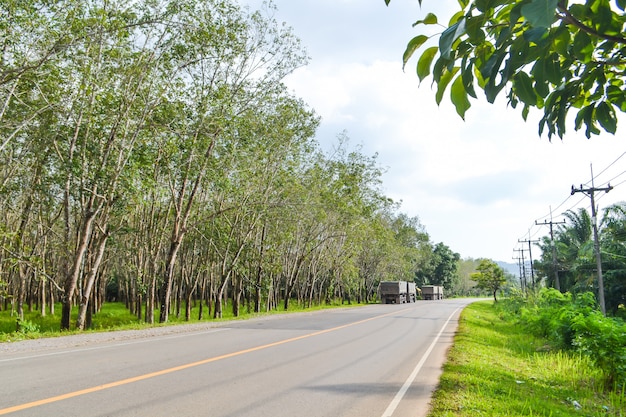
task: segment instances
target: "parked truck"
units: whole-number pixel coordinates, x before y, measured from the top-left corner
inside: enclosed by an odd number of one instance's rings
[[[403,281],[384,281],[380,283],[379,290],[382,304],[392,304],[411,303],[416,301],[416,287],[415,283]]]
[[[421,287],[422,296],[424,300],[439,300],[443,299],[443,287],[441,286],[430,285],[426,285]]]

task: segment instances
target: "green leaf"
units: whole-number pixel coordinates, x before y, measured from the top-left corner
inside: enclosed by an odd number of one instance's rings
[[[524,5],[521,9],[522,15],[531,25],[531,26],[536,28],[539,27],[549,28],[555,20],[555,14],[558,2],[558,0],[533,0],[528,4]]]
[[[446,59],[450,58],[453,43],[465,32],[465,21],[466,20],[462,19],[445,30],[441,35],[439,42],[439,47],[441,55]]]
[[[516,3],[512,8],[509,14],[509,24],[512,29],[517,23],[522,16],[521,8],[524,6],[524,3]]]
[[[420,57],[418,61],[417,68],[417,74],[420,82],[430,74],[430,70],[432,62],[435,56],[438,51],[438,47],[434,46],[425,50]]]
[[[457,23],[466,16],[464,10],[461,10],[457,12],[449,19],[448,26],[451,26]]]
[[[596,117],[599,123],[606,131],[610,133],[615,134],[617,125],[617,120],[614,111],[610,105],[606,102],[601,102],[596,108]]]
[[[482,28],[485,22],[485,17],[482,15],[475,17],[468,17],[466,21],[466,33],[468,34],[470,42],[476,45],[483,42],[486,37],[484,32]]]
[[[455,106],[457,113],[464,119],[465,114],[467,110],[471,107],[471,103],[469,102],[465,88],[463,82],[462,76],[458,76],[453,83],[451,87],[451,101]]]
[[[433,67],[433,81],[437,83],[438,83],[441,78],[444,71],[449,63],[453,61],[447,60],[440,56],[439,57]]]
[[[527,42],[539,43],[547,36],[548,32],[547,28],[543,27],[534,27],[529,29],[524,32],[523,37]]]
[[[503,44],[508,43],[511,41],[511,32],[510,28],[507,27],[502,29],[498,35],[496,42],[496,48],[500,48]]]
[[[624,11],[626,8],[626,0],[616,0],[617,7],[621,10]]]
[[[505,67],[506,72],[506,76],[509,77],[521,67],[529,63],[529,44],[522,39],[519,38],[514,41],[509,50],[509,58]]]
[[[419,35],[410,40],[403,55],[403,69],[408,61],[416,50],[429,39],[426,35]]]
[[[579,130],[580,126],[584,123],[586,127],[585,132],[586,137],[589,139],[592,134],[600,134],[600,131],[597,127],[593,118],[594,112],[594,105],[592,104],[585,107],[580,110],[577,115],[576,118],[575,130]]]
[[[581,110],[579,110],[575,118],[575,130],[579,130],[582,126],[583,122],[590,120],[590,116],[593,111],[594,105],[584,106]]]
[[[472,60],[468,63],[468,59],[466,55],[462,60],[461,69],[461,75],[463,79],[463,85],[468,95],[474,98],[478,98],[477,97],[474,87],[474,65]]]
[[[544,71],[545,77],[548,81],[557,86],[561,84],[563,79],[563,73],[561,72],[561,68],[559,60],[559,56],[555,53],[550,56],[545,62],[544,67]]]
[[[480,69],[483,78],[488,79],[495,79],[502,63],[505,58],[507,54],[507,50],[496,50],[494,52]]]
[[[584,63],[588,63],[591,61],[594,48],[589,35],[583,31],[579,31],[574,37],[573,48],[573,53],[578,59]]]
[[[626,97],[624,91],[619,86],[613,85],[609,85],[606,90],[607,97],[609,102],[618,108],[624,113],[626,110]]]
[[[535,90],[537,94],[541,97],[545,98],[549,93],[549,84],[547,80],[545,75],[546,59],[538,59],[532,69],[532,74],[535,81]]]
[[[558,97],[559,99],[556,104],[557,112],[557,117],[556,121],[557,131],[558,136],[562,139],[566,131],[566,119],[568,108],[568,104],[567,97],[568,95],[566,90]]]
[[[495,7],[498,1],[494,0],[475,0],[474,4],[479,11],[484,12]]]
[[[441,102],[444,93],[448,85],[452,79],[459,69],[458,67],[454,67],[452,71],[443,71],[438,83],[438,88],[436,94],[436,103],[439,105]]]
[[[594,13],[595,20],[598,24],[597,25],[596,30],[602,33],[608,32],[611,26],[613,15],[611,8],[608,2],[598,2],[598,9]]]
[[[497,96],[506,84],[503,82],[499,83],[501,84],[496,85],[494,80],[493,79],[489,79],[485,85],[484,88],[485,94],[488,102],[493,104]]]
[[[484,78],[479,70],[475,65],[473,70],[474,76],[477,82],[478,86],[482,89],[484,89],[486,82]]]
[[[528,105],[533,106],[537,105],[537,95],[534,90],[532,86],[532,80],[529,75],[524,72],[518,72],[513,79],[513,87],[515,94],[519,97],[521,101]]]
[[[438,19],[436,15],[432,13],[428,13],[426,17],[424,19],[416,21],[412,26],[414,27],[420,24],[429,25],[433,25],[438,23]]]
[[[530,106],[526,105],[525,105],[522,111],[522,117],[524,121],[527,121],[527,119],[529,112]]]
[[[553,41],[554,49],[559,55],[569,58],[570,54],[569,49],[571,42],[571,33],[567,29],[563,27],[559,27],[556,32],[552,37]]]

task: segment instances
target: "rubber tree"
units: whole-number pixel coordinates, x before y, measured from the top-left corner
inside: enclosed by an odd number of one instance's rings
[[[155,28],[153,10],[132,10],[126,3],[94,0],[82,3],[82,8],[70,26],[79,40],[63,54],[64,90],[67,99],[59,109],[60,126],[55,138],[55,147],[59,149],[60,170],[63,174],[63,199],[66,245],[68,255],[61,327],[68,330],[73,296],[78,284],[82,279],[77,329],[84,329],[87,307],[111,231],[110,223],[112,211],[119,205],[124,206],[124,197],[129,194],[128,185],[135,181],[132,176],[139,172],[130,168],[134,160],[134,151],[146,138],[144,126],[151,120],[162,93],[160,74],[163,56],[160,51],[166,41],[162,27]]]
[[[160,322],[167,322],[174,269],[178,251],[187,231],[190,217],[194,209],[199,190],[212,180],[207,177],[207,168],[215,156],[213,152],[217,142],[237,125],[237,120],[249,110],[261,105],[265,98],[272,95],[281,84],[283,78],[305,62],[305,57],[292,33],[259,13],[248,14],[231,2],[215,0],[211,1],[173,1],[170,6],[177,10],[176,41],[171,50],[171,58],[180,70],[170,82],[177,87],[178,94],[172,97],[172,105],[180,109],[180,116],[170,122],[168,136],[170,154],[166,169],[174,214],[170,221],[171,232],[168,252],[166,257],[160,294]]]

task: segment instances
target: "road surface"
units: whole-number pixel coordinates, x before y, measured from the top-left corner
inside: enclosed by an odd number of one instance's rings
[[[298,416],[420,417],[426,415],[431,394],[436,386],[447,349],[452,341],[460,312],[472,299],[452,299],[396,305],[379,305],[272,316],[212,325],[201,330],[156,336],[92,342],[76,346],[5,351],[0,354],[0,415],[25,416],[176,416],[265,417]]]

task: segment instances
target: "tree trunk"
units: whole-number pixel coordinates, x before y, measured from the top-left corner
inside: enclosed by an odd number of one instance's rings
[[[235,279],[234,277],[233,290],[233,313],[234,317],[239,317],[241,308],[241,298],[243,291],[243,279],[239,276]]]
[[[76,326],[78,330],[84,330],[86,326],[87,314],[89,303],[94,285],[104,254],[108,237],[108,231],[102,230],[103,234],[97,245],[96,257],[93,262],[90,270],[87,276],[80,303],[79,311]]]
[[[193,299],[193,291],[188,291],[186,298],[185,321],[190,321],[191,319],[192,304],[193,302],[192,297]]]
[[[54,316],[55,314],[55,303],[56,301],[55,296],[55,292],[54,294],[55,289],[52,282],[50,282],[49,285],[49,292],[50,296],[49,303],[49,311],[50,315]]]
[[[222,304],[223,291],[219,291],[216,295],[214,303],[214,312],[213,317],[214,319],[221,318],[222,318]]]
[[[200,282],[199,302],[199,306],[198,319],[200,322],[203,318],[204,312],[204,300],[206,288],[206,282],[207,278],[205,273],[202,273],[201,284]]]
[[[174,271],[177,254],[182,242],[183,233],[179,233],[177,229],[175,229],[166,260],[166,264],[164,277],[164,281],[161,288],[160,299],[160,323],[166,323],[169,318],[169,311],[171,304],[172,280],[173,282]]]
[[[147,297],[145,305],[146,312],[145,313],[145,322],[150,324],[154,324],[154,308],[156,301],[156,276],[153,276],[150,281],[147,292]],[[152,269],[156,271],[156,268]]]
[[[97,212],[91,211],[87,211],[85,214],[82,227],[79,234],[79,242],[74,253],[73,259],[73,263],[65,283],[62,304],[61,330],[70,330],[71,313],[74,293],[76,289],[81,270],[82,263],[88,246],[89,238],[91,234],[92,226]]]
[[[40,292],[39,311],[42,317],[46,317],[46,300],[47,284],[45,275],[42,275],[40,282]]]

